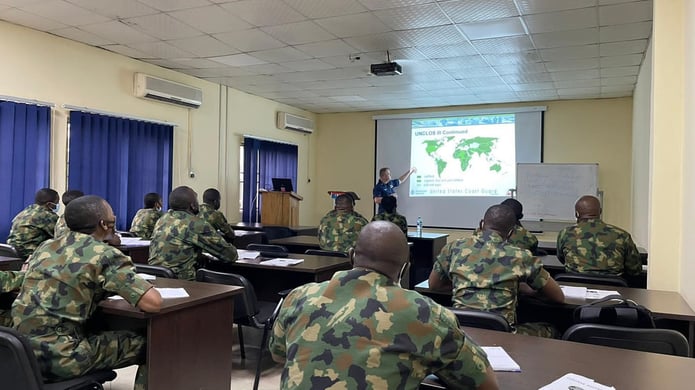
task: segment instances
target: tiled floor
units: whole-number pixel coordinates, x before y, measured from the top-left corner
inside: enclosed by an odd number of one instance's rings
[[[246,349],[246,360],[241,359],[237,340],[235,338],[233,350],[230,352],[233,356],[232,379],[231,377],[230,389],[237,390],[249,390],[253,388],[253,384],[258,353],[258,345],[260,341],[260,334],[255,334],[254,329],[244,328],[244,334]],[[282,367],[273,361],[267,348],[263,354],[263,361],[261,377],[259,384],[259,390],[277,390],[279,387]],[[112,382],[104,384],[105,390],[132,390],[137,366],[133,366],[117,370],[117,378]],[[235,337],[237,332],[234,331]]]

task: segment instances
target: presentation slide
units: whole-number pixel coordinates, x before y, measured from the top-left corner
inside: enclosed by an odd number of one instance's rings
[[[418,171],[410,180],[409,193],[411,197],[466,196],[503,196],[515,187],[516,160],[515,149],[515,115],[511,114],[419,119],[412,120],[411,141],[411,166],[417,167]]]

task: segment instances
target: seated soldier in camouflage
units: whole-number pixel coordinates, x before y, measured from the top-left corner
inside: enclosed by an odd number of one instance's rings
[[[575,212],[577,219],[577,223],[560,231],[557,238],[557,256],[560,261],[565,263],[566,270],[570,272],[598,274],[603,275],[639,275],[642,270],[642,264],[638,250],[629,233],[617,227],[605,223],[600,219],[601,209],[599,200],[593,196],[583,196],[575,203]]]
[[[199,256],[205,251],[225,262],[233,262],[238,258],[237,249],[231,244],[227,243],[224,239],[209,223],[197,217],[199,210],[197,195],[190,187],[182,186],[173,190],[169,197],[169,204],[170,210],[157,221],[151,239],[148,264],[160,265],[171,269],[179,279],[190,280],[195,280],[196,267]]]
[[[523,227],[520,221],[523,217],[523,207],[521,203],[515,199],[510,198],[503,201],[501,204],[509,207],[514,211],[516,220],[513,231],[507,241],[511,244],[520,248],[529,250],[532,254],[536,254],[538,250],[538,240],[536,236]]]
[[[24,277],[24,272],[16,271],[0,271],[0,293],[8,293],[17,290],[21,287]],[[8,327],[12,326],[12,319],[9,304],[7,308],[0,308],[0,326]]]
[[[27,207],[14,217],[7,243],[13,246],[21,258],[27,259],[42,242],[54,237],[55,225],[58,218],[57,213],[59,200],[59,195],[55,190],[48,188],[38,190],[35,196],[35,203]]]
[[[129,231],[139,237],[146,240],[150,240],[155,224],[162,215],[162,197],[157,193],[147,193],[144,198],[144,208],[137,211],[131,223],[131,227]]]
[[[460,239],[446,245],[437,258],[429,278],[429,287],[435,289],[452,289],[454,307],[475,309],[497,313],[505,317],[516,333],[548,337],[556,337],[556,332],[552,325],[544,323],[531,323],[517,324],[516,312],[520,283],[525,283],[552,301],[560,303],[564,302],[564,295],[559,286],[543,267],[542,263],[528,251],[509,244],[506,240],[513,231],[516,219],[514,211],[506,205],[494,205],[487,210],[480,226],[480,231],[465,239]]]
[[[348,195],[344,194],[338,196],[335,201],[335,208],[324,216],[321,220],[318,229],[318,233],[319,245],[321,249],[342,252],[347,252],[349,248],[354,247],[357,238],[360,231],[368,222],[363,216],[354,210],[354,200]]]
[[[109,295],[118,294],[131,304],[146,312],[156,312],[161,309],[162,299],[158,291],[148,282],[136,275],[131,259],[116,249],[102,242],[115,234],[115,217],[109,204],[102,198],[92,195],[76,198],[65,208],[65,220],[71,231],[57,239],[48,241],[41,245],[28,260],[28,266],[20,292],[12,307],[14,326],[17,330],[27,336],[36,356],[43,377],[51,382],[83,375],[88,372],[103,369],[112,369],[143,363],[146,341],[145,336],[132,331],[86,331],[86,324],[97,309],[99,303]],[[143,365],[137,372],[135,389],[146,388],[147,370]]]
[[[377,214],[372,218],[372,222],[373,221],[383,220],[391,222],[395,224],[407,235],[407,222],[406,217],[402,215],[397,213],[396,209],[397,205],[397,198],[392,196],[386,196],[388,197],[383,197],[380,204],[384,211]]]
[[[294,289],[287,297],[274,324],[269,345],[274,360],[284,364],[280,389],[362,389],[416,389],[427,374],[435,374],[452,389],[497,389],[497,383],[484,351],[459,328],[456,317],[447,309],[415,291],[400,288],[400,279],[407,269],[409,251],[405,237],[396,225],[385,221],[369,223],[361,232],[355,248],[350,254],[354,262],[352,270],[336,272],[329,281],[307,284]]]
[[[198,217],[206,221],[222,234],[226,241],[232,243],[235,237],[233,229],[231,228],[224,215],[219,209],[221,196],[218,190],[211,188],[204,191],[203,198],[203,202],[200,206]]]
[[[54,229],[54,237],[59,238],[65,233],[69,232],[69,228],[68,228],[63,214],[59,216]],[[79,197],[84,196],[83,192],[79,190],[70,190],[63,193],[61,199],[62,199],[62,203],[66,206],[73,200]]]

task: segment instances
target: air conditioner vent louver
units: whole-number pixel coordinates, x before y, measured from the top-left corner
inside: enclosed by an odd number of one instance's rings
[[[277,127],[280,129],[285,129],[298,131],[306,133],[313,133],[315,127],[314,122],[310,119],[288,113],[284,112],[277,112]]]
[[[135,73],[134,86],[136,96],[160,101],[192,108],[198,108],[202,103],[202,90],[198,88],[175,82],[140,73]]]

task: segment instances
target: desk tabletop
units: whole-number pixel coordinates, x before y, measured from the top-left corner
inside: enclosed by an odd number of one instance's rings
[[[297,259],[303,259],[303,262],[295,265],[287,266],[282,266],[266,265],[261,263],[262,261],[269,260],[269,258],[244,259],[238,260],[230,266],[232,267],[255,268],[277,270],[283,270],[295,272],[312,273],[317,273],[334,269],[345,269],[345,267],[350,267],[350,262],[348,258],[302,254],[289,254],[288,258]]]
[[[421,240],[431,240],[443,238],[447,238],[450,234],[438,233],[423,232],[419,234],[415,232],[411,231],[409,231],[407,235],[408,239]]]
[[[244,289],[240,287],[175,279],[162,278],[158,278],[150,282],[159,288],[184,288],[190,297],[184,298],[164,299],[160,313],[146,313],[131,305],[126,300],[105,300],[100,302],[99,306],[104,313],[136,318],[146,318],[157,315],[179,310],[206,302],[217,300],[241,293]]]
[[[299,235],[297,236],[293,236],[275,239],[269,241],[270,244],[282,245],[285,244],[294,244],[312,246],[319,247],[319,241],[317,236],[303,235]]]
[[[568,373],[574,373],[588,377],[604,385],[613,386],[617,389],[679,389],[690,388],[695,381],[695,359],[585,344],[465,327],[464,331],[481,346],[502,346],[505,350],[521,367],[521,372],[495,372],[501,389],[535,390],[550,383]],[[432,385],[431,389],[443,388]]]

